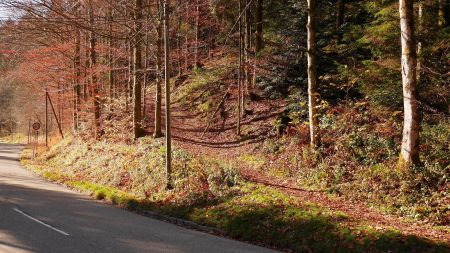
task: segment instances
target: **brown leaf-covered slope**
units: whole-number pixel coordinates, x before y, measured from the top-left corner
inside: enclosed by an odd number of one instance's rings
[[[243,132],[242,136],[236,136],[236,104],[237,98],[236,85],[231,77],[223,79],[229,89],[210,91],[214,94],[221,93],[218,97],[222,98],[225,91],[230,93],[223,106],[225,113],[217,113],[209,127],[205,132],[212,115],[198,113],[194,110],[188,109],[177,100],[172,105],[172,129],[175,145],[197,156],[207,156],[223,160],[232,160],[244,154],[251,154],[257,151],[262,142],[268,138],[276,138],[273,129],[273,123],[284,110],[286,105],[283,100],[254,100],[247,104],[247,109],[250,113],[245,116],[242,125]],[[367,203],[356,201],[342,197],[330,197],[324,192],[299,189],[294,182],[270,175],[261,170],[240,166],[242,176],[247,180],[276,188],[305,202],[312,202],[334,211],[341,211],[348,215],[348,227],[354,227],[364,225],[370,226],[377,230],[384,230],[395,229],[400,231],[405,235],[410,235],[435,240],[450,242],[450,229],[437,229],[430,225],[422,224],[393,215],[389,215],[370,207]],[[149,91],[146,98],[146,128],[149,134],[153,132],[154,120],[154,91]],[[215,109],[221,101],[217,99],[216,104],[211,107]],[[163,133],[165,125],[165,119],[163,115]],[[208,72],[208,66],[205,67]]]

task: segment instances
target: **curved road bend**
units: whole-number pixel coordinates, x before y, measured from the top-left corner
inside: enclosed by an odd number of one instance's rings
[[[88,252],[103,253],[149,252],[160,253],[232,253],[273,253],[276,251],[183,228],[171,224],[145,217],[94,201],[87,196],[71,191],[61,186],[47,182],[21,167],[18,158],[23,146],[0,144],[0,253],[27,253],[31,252],[54,253]]]

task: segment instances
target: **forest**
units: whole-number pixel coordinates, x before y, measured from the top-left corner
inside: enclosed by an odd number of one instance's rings
[[[216,229],[220,235],[287,252],[450,252],[450,0],[442,0],[90,0],[1,0],[0,5],[0,140],[27,144],[20,159],[25,167],[49,180],[89,194],[94,198],[139,213],[149,211]]]

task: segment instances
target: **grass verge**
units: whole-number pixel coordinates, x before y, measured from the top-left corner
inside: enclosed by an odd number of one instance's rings
[[[450,252],[450,248],[446,244],[416,237],[402,235],[400,231],[375,228],[351,219],[345,213],[333,211],[314,203],[304,203],[273,188],[243,181],[236,176],[228,165],[222,165],[216,161],[204,160],[191,157],[180,150],[176,151],[176,157],[183,161],[175,166],[175,190],[171,191],[147,189],[162,184],[159,174],[159,165],[154,164],[143,170],[143,163],[148,162],[149,157],[161,157],[161,145],[150,140],[135,145],[98,143],[94,144],[84,143],[77,140],[67,140],[51,149],[34,161],[29,160],[29,151],[25,150],[21,161],[26,167],[48,179],[91,194],[95,198],[109,201],[113,204],[132,210],[148,210],[192,221],[198,224],[220,229],[233,238],[291,252]],[[125,171],[114,169],[112,165],[117,163],[117,157],[126,157],[128,162]],[[145,187],[138,184],[140,177],[153,177],[155,182],[147,182]],[[105,180],[110,177],[118,179],[112,180]],[[111,172],[105,175],[106,170]]]

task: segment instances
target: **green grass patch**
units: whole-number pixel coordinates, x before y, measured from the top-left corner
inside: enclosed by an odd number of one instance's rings
[[[26,142],[26,137],[24,134],[20,133],[15,133],[11,135],[1,136],[0,137],[0,142],[2,143],[17,144],[21,144]]]

